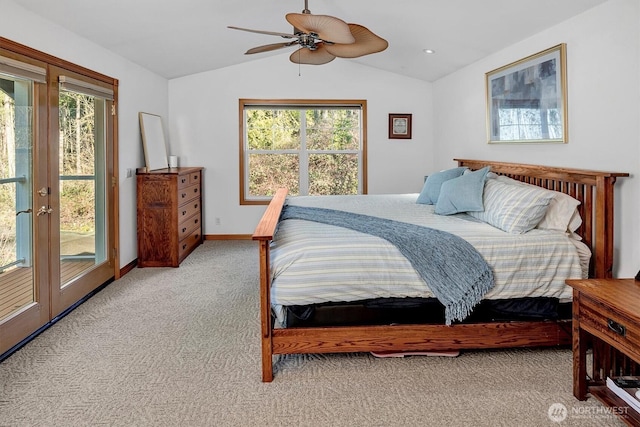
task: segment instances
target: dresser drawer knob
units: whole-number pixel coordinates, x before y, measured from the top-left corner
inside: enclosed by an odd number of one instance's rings
[[[183,233],[186,232],[187,228],[185,227],[183,227],[182,231]]]
[[[624,337],[626,333],[626,327],[618,323],[611,319],[607,319],[608,328],[617,334]]]

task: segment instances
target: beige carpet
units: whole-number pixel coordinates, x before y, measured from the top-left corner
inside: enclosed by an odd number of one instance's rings
[[[623,425],[592,398],[583,403],[573,399],[571,381],[572,366],[570,349],[518,350],[463,352],[458,358],[416,357],[400,359],[377,359],[368,354],[287,356],[278,360],[274,383],[261,383],[258,302],[257,243],[250,241],[224,242],[206,241],[178,269],[164,268],[136,269],[114,282],[0,365],[0,426],[473,426],[594,426]],[[566,418],[559,423],[548,417],[550,407],[559,422],[564,407]]]

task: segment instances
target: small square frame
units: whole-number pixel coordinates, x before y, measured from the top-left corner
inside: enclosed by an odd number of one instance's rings
[[[388,139],[412,139],[412,114],[389,113],[389,118]]]

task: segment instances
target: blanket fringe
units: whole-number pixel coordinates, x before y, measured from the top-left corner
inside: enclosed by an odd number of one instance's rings
[[[470,295],[466,294],[470,298],[453,302],[445,307],[445,324],[449,326],[456,320],[461,321],[465,319],[472,311],[475,306],[481,301],[483,297],[492,287],[490,284],[493,279],[493,274],[491,270],[485,270],[478,278],[470,290]]]

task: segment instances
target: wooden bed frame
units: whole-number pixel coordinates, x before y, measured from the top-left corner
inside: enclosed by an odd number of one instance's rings
[[[391,351],[427,351],[527,347],[567,345],[571,344],[571,320],[526,322],[526,321],[454,324],[450,326],[435,324],[423,325],[415,324],[363,326],[309,327],[273,328],[270,299],[270,247],[287,193],[287,189],[280,189],[273,198],[251,237],[259,242],[261,331],[262,349],[262,382],[273,381],[273,355],[286,354]],[[492,172],[542,187],[566,193],[582,202],[579,208],[583,223],[577,231],[593,252],[590,268],[590,277],[603,278],[612,277],[613,255],[614,185],[617,177],[625,177],[630,174],[478,160],[455,159],[458,164],[474,170],[490,165]]]

